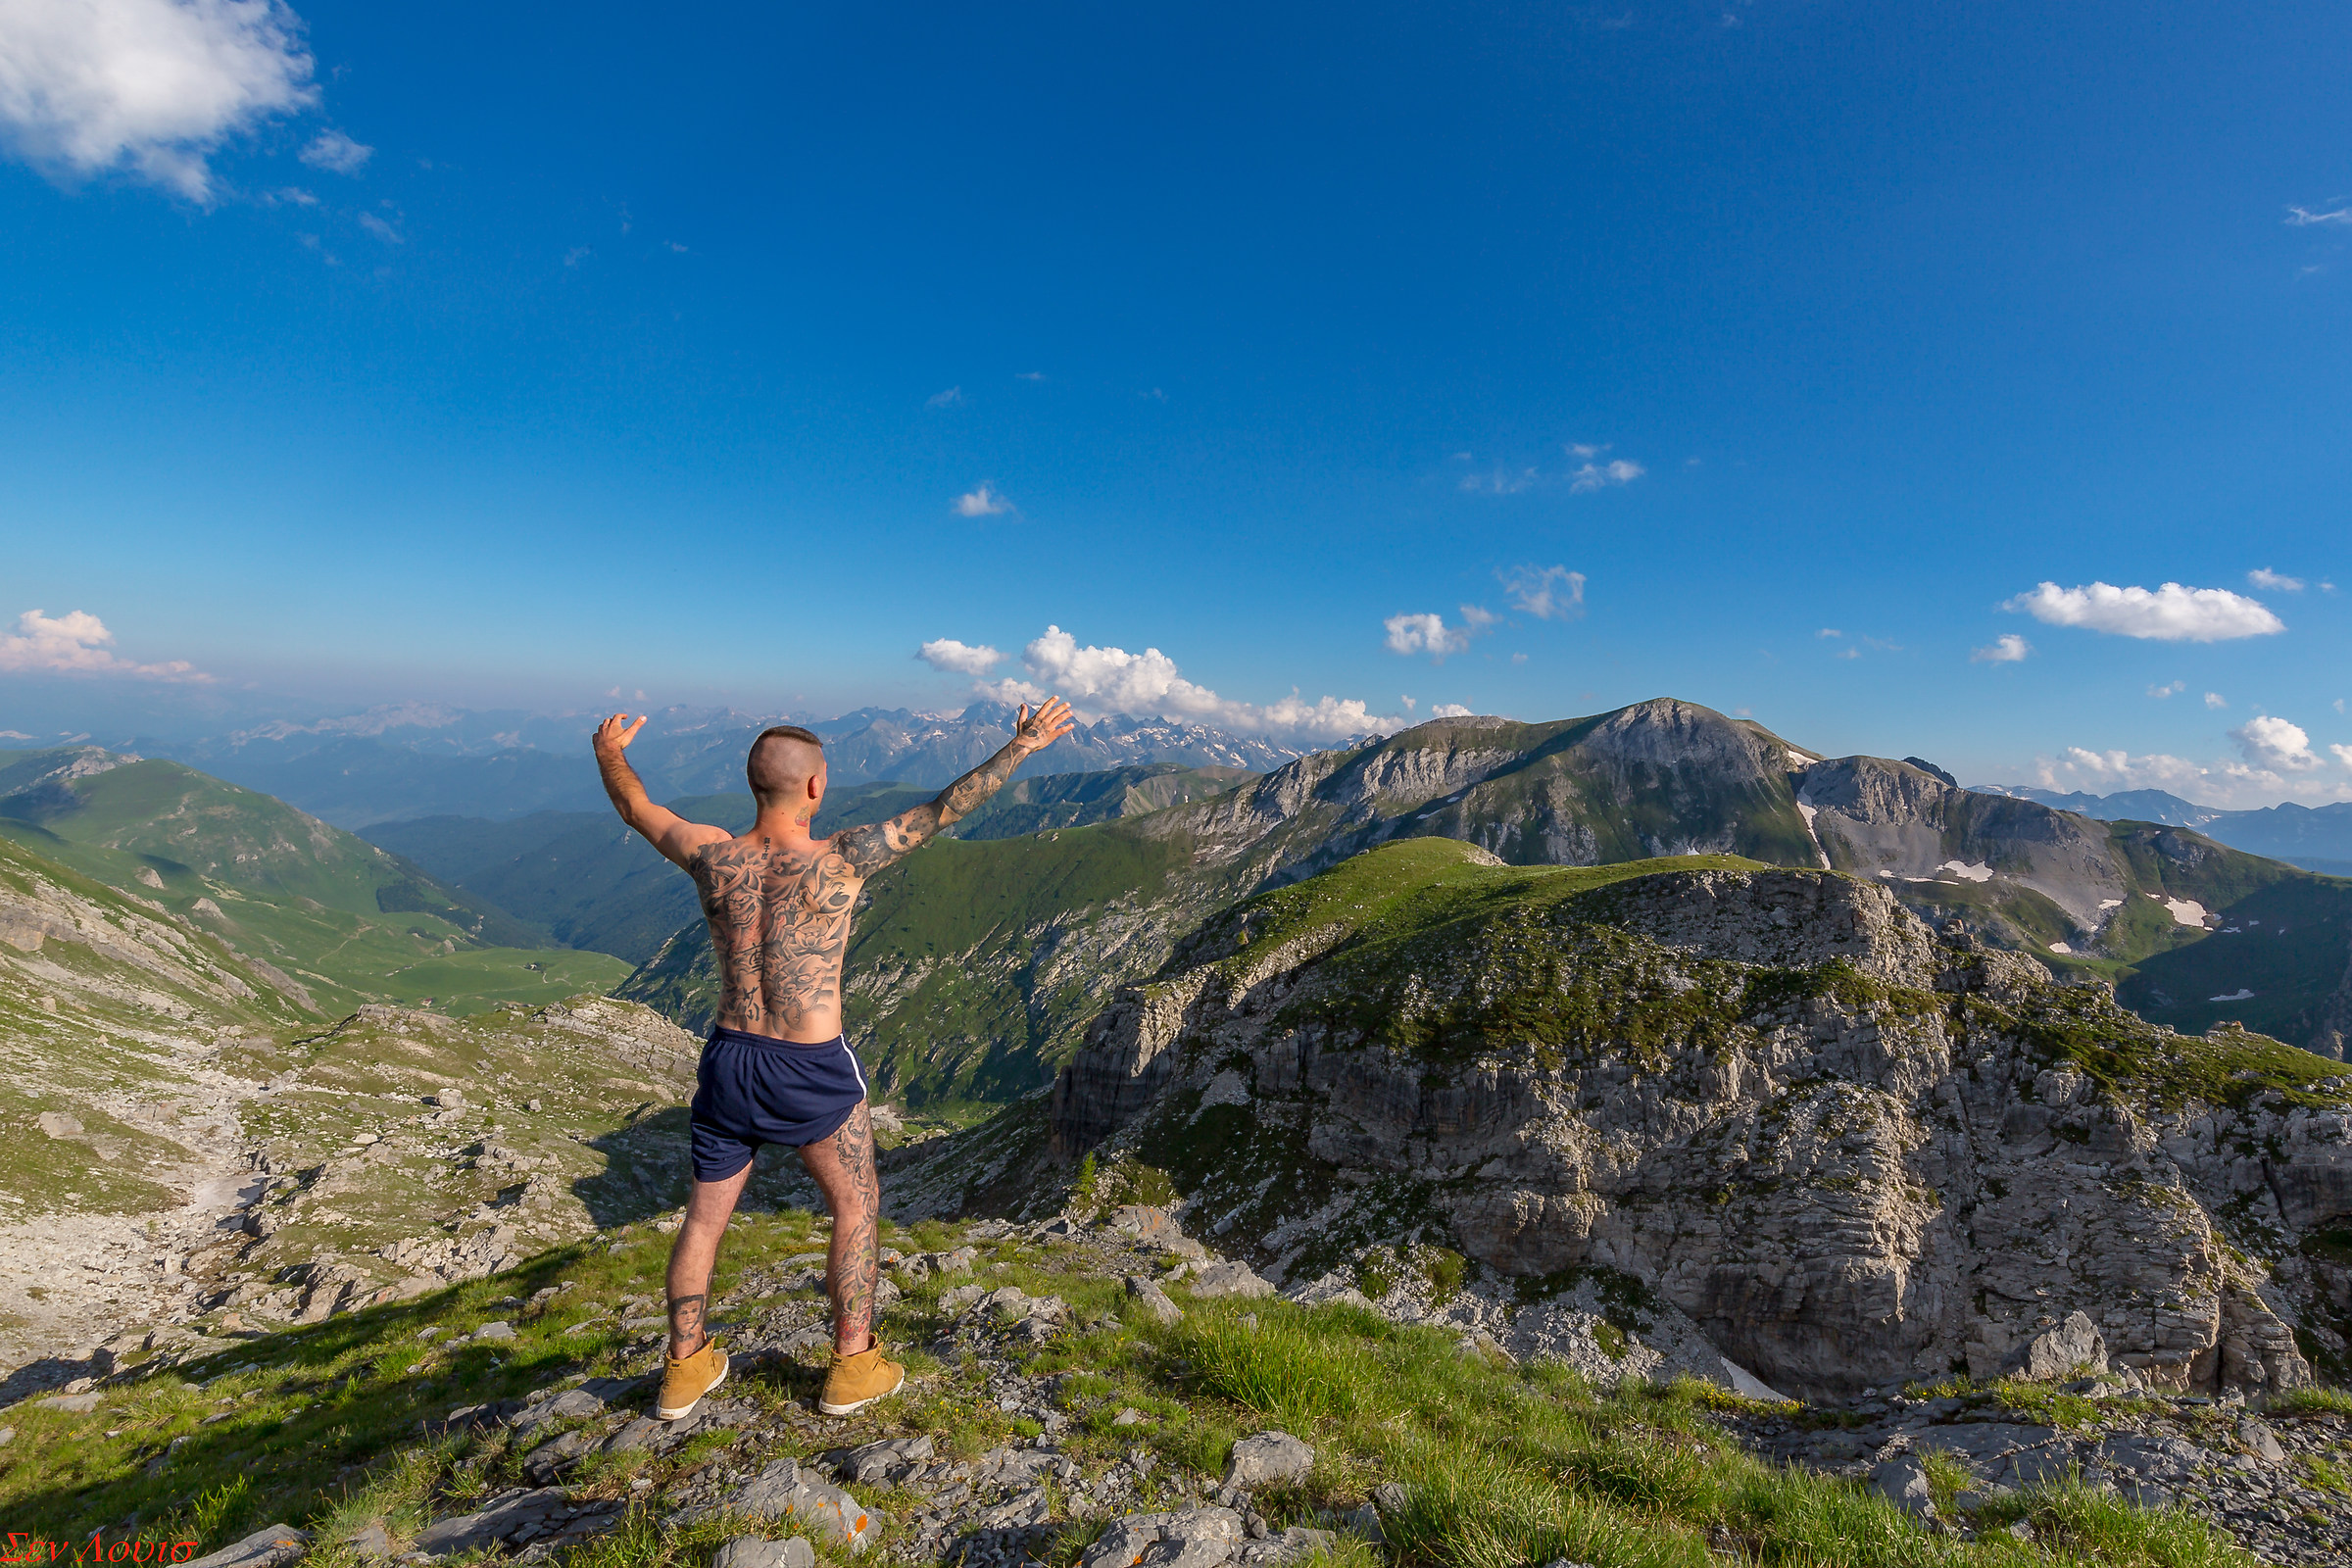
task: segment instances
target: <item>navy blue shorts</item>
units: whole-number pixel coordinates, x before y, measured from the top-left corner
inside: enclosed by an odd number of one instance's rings
[[[813,1045],[790,1042],[721,1027],[713,1029],[700,1057],[697,1092],[690,1105],[693,1175],[698,1182],[722,1181],[742,1171],[761,1144],[782,1144],[798,1149],[832,1136],[867,1097],[862,1072],[844,1037]]]

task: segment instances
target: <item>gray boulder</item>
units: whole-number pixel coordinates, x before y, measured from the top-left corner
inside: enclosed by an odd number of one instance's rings
[[[836,1472],[842,1481],[857,1485],[899,1484],[933,1457],[935,1445],[929,1435],[872,1443],[854,1449],[839,1461]]]
[[[1207,1298],[1233,1297],[1251,1298],[1275,1295],[1273,1286],[1241,1261],[1205,1264],[1194,1269],[1190,1277],[1190,1288],[1196,1298]]]
[[[513,1429],[518,1437],[527,1437],[544,1426],[566,1420],[585,1420],[604,1414],[606,1401],[587,1388],[574,1388],[528,1405],[514,1418]]]
[[[1202,1506],[1172,1512],[1132,1515],[1113,1523],[1082,1558],[1081,1568],[1214,1568],[1231,1558],[1247,1538],[1243,1520],[1233,1508]]]
[[[2018,1375],[2030,1381],[2057,1381],[2073,1377],[2084,1371],[2094,1374],[2107,1370],[2108,1350],[2097,1325],[2084,1313],[2079,1310],[2070,1314],[2063,1322],[2033,1337],[2023,1348],[2017,1368]]]
[[[848,1546],[853,1554],[862,1552],[871,1542],[875,1526],[870,1514],[847,1492],[800,1469],[797,1461],[787,1458],[772,1462],[749,1482],[717,1502],[681,1511],[666,1522],[670,1528],[678,1528],[717,1514],[731,1513],[761,1521],[786,1521]]]
[[[815,1556],[812,1545],[806,1538],[797,1536],[781,1542],[754,1536],[741,1536],[724,1543],[712,1556],[710,1568],[814,1568]]]
[[[1244,1438],[1234,1445],[1222,1481],[1226,1488],[1253,1489],[1266,1484],[1296,1482],[1305,1477],[1315,1463],[1312,1449],[1301,1441],[1286,1433],[1270,1431]]]
[[[1181,1320],[1183,1314],[1181,1309],[1154,1281],[1139,1276],[1127,1278],[1126,1287],[1129,1295],[1149,1317],[1163,1325],[1171,1325]]]
[[[2282,1463],[2287,1457],[2286,1451],[2267,1423],[2249,1415],[2238,1423],[2237,1432],[2239,1440],[2255,1457],[2271,1464]]]
[[[1904,1511],[1923,1517],[1933,1517],[1936,1512],[1928,1476],[1922,1462],[1912,1455],[1904,1454],[1875,1466],[1870,1474],[1869,1483],[1871,1489]]]
[[[272,1568],[301,1556],[307,1547],[310,1538],[306,1532],[281,1523],[264,1528],[218,1551],[194,1560],[187,1568]]]

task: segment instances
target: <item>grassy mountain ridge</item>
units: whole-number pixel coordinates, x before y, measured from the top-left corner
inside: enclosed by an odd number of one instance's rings
[[[0,835],[119,890],[148,899],[299,980],[324,1009],[370,1001],[435,999],[464,1008],[497,1000],[541,1001],[611,983],[624,972],[605,956],[551,948],[544,934],[480,899],[441,883],[416,865],[273,799],[166,760],[131,760],[86,750],[0,756]]]

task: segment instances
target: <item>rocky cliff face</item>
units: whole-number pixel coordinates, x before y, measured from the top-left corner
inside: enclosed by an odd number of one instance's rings
[[[1713,870],[1613,879],[1471,866],[1390,866],[1402,887],[1335,898],[1317,882],[1250,902],[1205,928],[1150,985],[1124,992],[1102,1013],[1050,1102],[1056,1151],[1164,1167],[1190,1196],[1188,1225],[1255,1250],[1263,1268],[1292,1289],[1351,1268],[1367,1248],[1450,1247],[1494,1274],[1554,1288],[1588,1270],[1627,1278],[1692,1318],[1724,1352],[1782,1390],[1830,1396],[1950,1371],[2001,1374],[2080,1309],[2118,1361],[2174,1390],[2275,1389],[2310,1381],[2313,1356],[2342,1375],[2352,1280],[2339,1250],[2352,1226],[2352,1084],[2334,1063],[2239,1032],[2188,1038],[2144,1024],[2098,987],[2064,988],[2022,956],[1944,943],[1880,885],[1824,872]],[[1374,887],[1385,859],[1426,845],[1379,851],[1320,881]]]

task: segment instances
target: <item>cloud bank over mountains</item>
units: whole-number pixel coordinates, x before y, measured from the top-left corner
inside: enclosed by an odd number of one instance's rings
[[[209,683],[215,678],[182,660],[144,663],[123,659],[110,650],[116,638],[97,615],[78,610],[53,618],[36,607],[20,614],[15,634],[0,636],[0,672],[59,675],[107,675],[184,683]]]
[[[1289,734],[1327,740],[1393,731],[1407,723],[1401,716],[1373,713],[1364,701],[1324,696],[1310,703],[1296,693],[1264,706],[1228,698],[1183,677],[1176,662],[1154,647],[1136,654],[1111,646],[1080,645],[1074,636],[1054,624],[1024,648],[1021,659],[1030,678],[983,679],[1005,656],[992,647],[944,638],[922,644],[915,657],[937,670],[975,676],[974,695],[1008,704],[1037,703],[1058,694],[1085,715],[1115,713],[1194,721],[1244,733]]]

